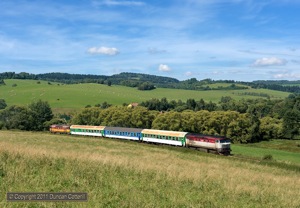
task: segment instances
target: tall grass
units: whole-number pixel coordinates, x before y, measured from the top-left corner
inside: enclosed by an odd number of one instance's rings
[[[299,173],[279,168],[256,164],[190,150],[172,147],[166,147],[107,139],[91,138],[54,135],[39,133],[4,131],[0,131],[0,151],[1,207],[295,207],[300,206],[299,191],[300,184]],[[48,202],[18,203],[6,202],[5,194],[12,191],[29,192],[87,192],[89,196],[88,202]]]

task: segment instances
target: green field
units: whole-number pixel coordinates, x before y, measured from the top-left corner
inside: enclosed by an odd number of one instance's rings
[[[264,163],[248,161],[238,158],[220,156],[183,148],[148,144],[110,139],[83,137],[77,137],[66,135],[52,135],[48,133],[12,131],[0,131],[0,207],[226,207],[230,208],[239,207],[300,207],[299,189],[300,185],[299,175],[300,171],[299,164],[291,161],[293,169],[280,166],[281,162]],[[88,202],[38,202],[18,203],[6,202],[6,192],[87,192],[89,197]],[[293,157],[299,157],[299,153],[295,153]]]
[[[95,106],[94,105],[105,101],[114,105],[121,105],[124,103],[140,102],[154,98],[161,98],[165,97],[170,100],[176,100],[180,99],[184,101],[190,98],[194,98],[195,100],[199,100],[202,98],[206,101],[219,102],[222,96],[230,96],[235,99],[250,98],[258,98],[254,96],[242,96],[237,93],[249,92],[264,93],[268,94],[272,99],[279,98],[283,98],[288,97],[289,93],[282,92],[263,89],[231,90],[222,90],[200,91],[185,90],[160,88],[150,91],[140,91],[135,88],[115,85],[111,86],[96,84],[78,84],[66,85],[55,83],[49,84],[45,81],[41,81],[38,85],[36,80],[5,80],[6,85],[0,87],[0,98],[5,99],[8,105],[25,105],[37,100],[40,99],[44,101],[48,101],[51,107],[56,111],[60,111],[60,112],[83,108],[87,105]],[[13,83],[17,85],[16,87],[12,87]]]
[[[232,148],[233,154],[234,154],[238,156],[246,156],[255,158],[260,159],[267,155],[272,155],[272,157],[274,160],[288,163],[300,164],[300,149],[298,153],[285,151],[281,150],[277,150],[264,148],[259,148],[247,146],[233,145],[232,144]]]

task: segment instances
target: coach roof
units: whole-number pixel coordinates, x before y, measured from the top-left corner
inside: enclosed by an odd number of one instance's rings
[[[98,130],[104,130],[105,126],[95,126],[81,125],[73,125],[69,128],[73,129],[77,128],[75,129],[83,129]]]
[[[165,136],[180,137],[185,137],[185,136],[188,132],[171,131],[163,130],[158,130],[148,129],[144,129],[142,132],[142,134],[146,134],[159,135]]]
[[[105,127],[104,130],[107,131],[107,130],[109,131],[113,131],[128,132],[141,133],[143,129],[137,128],[133,128],[117,127]]]

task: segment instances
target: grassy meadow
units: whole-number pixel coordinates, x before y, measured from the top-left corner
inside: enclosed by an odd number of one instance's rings
[[[160,88],[150,91],[140,91],[135,88],[113,85],[110,87],[106,85],[96,84],[78,84],[66,85],[55,83],[48,84],[46,81],[41,81],[38,85],[36,80],[5,80],[6,85],[0,87],[0,98],[4,99],[8,105],[25,105],[37,100],[40,99],[48,102],[55,112],[61,112],[80,109],[88,105],[94,105],[105,101],[114,105],[121,105],[124,103],[140,102],[154,98],[161,98],[165,97],[170,100],[176,100],[180,99],[186,101],[189,97],[199,101],[202,97],[205,101],[219,102],[222,96],[230,96],[235,99],[250,98],[259,98],[256,96],[239,95],[238,93],[249,92],[264,93],[269,95],[272,99],[288,97],[289,93],[262,89],[232,90],[221,90],[199,91]],[[17,86],[13,87],[11,86],[15,83]]]
[[[183,148],[175,147],[152,145],[127,141],[86,137],[76,137],[68,135],[52,135],[48,133],[12,131],[0,131],[0,207],[229,207],[300,207],[299,189],[300,185],[300,162],[293,161],[294,170],[278,165],[248,161],[237,158],[220,156]],[[6,192],[88,192],[88,202],[32,202],[26,203],[6,202]],[[299,152],[294,155],[299,158]]]
[[[232,150],[235,156],[244,156],[253,158],[260,159],[267,155],[271,155],[274,160],[284,162],[290,164],[299,164],[300,166],[300,147],[298,147],[298,152],[293,152],[282,150],[258,147],[250,147],[252,146],[248,144],[246,145],[239,145],[236,144],[232,145]]]

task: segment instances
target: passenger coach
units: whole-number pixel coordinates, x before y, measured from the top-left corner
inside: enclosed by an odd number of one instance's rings
[[[166,144],[178,146],[185,146],[185,137],[187,133],[187,132],[170,131],[164,130],[145,129],[141,131],[143,132],[142,133],[143,141],[148,142]]]
[[[104,130],[104,137],[117,138],[121,139],[134,140],[138,141],[141,140],[141,135],[142,129],[136,128],[132,128],[114,127],[105,127]]]
[[[70,133],[74,135],[78,135],[95,136],[104,136],[104,130],[105,126],[97,126],[79,125],[72,125],[70,128]]]

